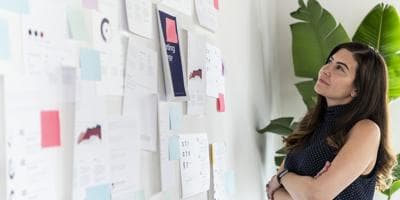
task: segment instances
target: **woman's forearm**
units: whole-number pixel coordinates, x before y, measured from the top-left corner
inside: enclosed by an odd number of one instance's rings
[[[273,199],[276,200],[293,200],[289,194],[285,189],[281,187],[282,188],[280,188],[276,191],[275,192],[273,196]]]
[[[309,199],[313,189],[312,184],[313,178],[306,176],[300,176],[294,173],[289,172],[288,174],[283,177],[282,176],[281,182],[290,196],[296,199]]]

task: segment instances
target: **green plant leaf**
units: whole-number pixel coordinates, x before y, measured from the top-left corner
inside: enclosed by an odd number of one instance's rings
[[[393,182],[389,189],[388,189],[383,192],[382,193],[388,196],[392,196],[394,193],[400,189],[400,180]]]
[[[388,67],[389,79],[389,98],[392,100],[400,96],[400,26],[400,19],[395,7],[394,6],[380,3],[370,11],[359,26],[352,40],[363,43],[373,47],[382,54]]]
[[[326,10],[315,0],[309,0],[306,7],[303,1],[299,0],[299,9],[291,13],[291,17],[304,21],[296,23],[290,25],[292,34],[292,51],[294,67],[296,76],[305,77],[316,79],[319,69],[324,63],[331,50],[338,44],[351,41],[341,24],[337,24],[332,15]]]
[[[289,127],[293,130],[296,129],[298,124],[300,123],[298,122],[293,122],[291,126]]]
[[[399,190],[400,186],[400,154],[398,154],[397,157],[397,165],[394,167],[393,172],[394,180],[391,186],[386,190],[382,192],[384,194],[390,197],[392,194],[398,190]]]
[[[275,156],[275,164],[276,166],[280,166],[283,161],[284,160],[286,156]]]
[[[303,100],[306,105],[308,110],[309,110],[315,106],[316,104],[317,95],[315,91],[314,90],[314,86],[316,82],[317,81],[311,80],[310,81],[306,81],[300,82],[295,84],[297,89],[301,95]]]
[[[277,154],[287,154],[286,148],[284,147],[280,149],[275,152]]]
[[[290,127],[292,122],[294,118],[292,117],[282,117],[284,118],[280,118],[272,120],[265,128],[256,131],[259,133],[261,133],[270,132],[275,133],[279,135],[287,136],[288,135],[293,131]]]

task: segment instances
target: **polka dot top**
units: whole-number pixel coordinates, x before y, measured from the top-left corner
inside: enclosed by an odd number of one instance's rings
[[[288,153],[285,162],[285,168],[299,175],[314,177],[324,166],[326,161],[332,162],[336,155],[337,151],[332,147],[326,144],[325,140],[329,132],[334,126],[336,118],[343,112],[347,105],[340,105],[336,106],[328,107],[321,121],[310,138],[306,143],[303,148]],[[352,183],[334,198],[336,200],[372,200],[374,195],[376,180],[376,166],[369,174],[360,176]]]

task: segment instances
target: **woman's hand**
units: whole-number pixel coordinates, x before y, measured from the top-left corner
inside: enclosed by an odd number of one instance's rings
[[[274,192],[278,190],[281,186],[282,185],[278,183],[276,175],[274,175],[267,184],[266,187],[267,195],[268,199],[273,199],[273,196]]]
[[[327,171],[328,171],[329,168],[331,164],[329,161],[326,161],[325,166],[318,172],[316,176],[314,176],[315,180],[317,178]]]
[[[272,199],[277,200],[293,200],[287,191],[282,187],[281,187],[275,191],[272,197]]]

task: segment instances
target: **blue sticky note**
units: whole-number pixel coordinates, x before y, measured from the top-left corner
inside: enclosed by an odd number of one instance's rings
[[[137,191],[135,197],[135,199],[133,200],[145,200],[145,197],[144,192],[142,189],[141,191]]]
[[[175,135],[170,137],[169,138],[169,160],[179,160],[180,155],[179,140],[179,136]]]
[[[5,19],[0,19],[0,59],[9,59],[10,57],[10,47],[8,25],[7,21],[3,20]]]
[[[181,104],[174,104],[169,107],[170,124],[170,129],[173,130],[177,130],[181,129],[182,125],[183,115],[182,107]]]
[[[29,9],[29,4],[28,0],[0,0],[0,9],[4,9],[9,11],[18,13],[22,14],[26,14],[29,13],[30,7]]]
[[[95,50],[86,48],[81,48],[80,51],[80,58],[81,78],[82,80],[99,81],[101,80],[101,73],[100,56],[99,52]]]
[[[225,180],[224,183],[225,181],[225,188],[226,192],[230,195],[234,195],[235,193],[235,178],[234,171],[230,170],[229,170],[225,172],[224,176]]]
[[[78,40],[85,41],[89,41],[89,38],[88,29],[85,22],[84,12],[82,9],[72,8],[68,8],[67,11],[67,16],[69,28],[70,33],[73,39]]]
[[[86,191],[86,196],[85,200],[111,200],[111,186],[108,184],[102,184],[104,185],[99,185],[87,188]]]

